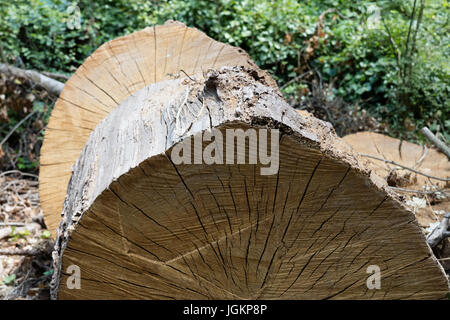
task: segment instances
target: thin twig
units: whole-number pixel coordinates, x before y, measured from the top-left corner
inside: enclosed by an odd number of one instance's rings
[[[299,80],[305,76],[314,73],[311,71],[312,70],[308,71],[302,74],[297,76],[294,78],[290,80],[282,86],[281,86],[280,90],[282,90],[291,84]]]
[[[2,43],[0,41],[0,58],[2,63],[7,63],[6,56],[5,56]]]
[[[0,256],[2,255],[9,256],[13,255],[18,256],[34,256],[39,255],[45,253],[49,253],[44,249],[35,249],[37,248],[29,249],[20,249],[14,248],[16,249],[0,249]]]
[[[401,52],[398,47],[396,43],[393,38],[389,28],[388,27],[383,18],[381,18],[381,20],[386,31],[391,44],[393,50],[396,55],[397,59],[396,62],[399,69],[399,75],[402,80],[403,80],[402,73],[401,54]]]
[[[410,52],[407,54],[411,57],[414,53],[417,40],[417,35],[420,28],[421,23],[423,15],[425,4],[424,0],[421,0],[420,4],[419,15],[417,19],[416,20],[416,26],[412,40],[412,46]],[[412,70],[413,63],[410,61],[408,64],[408,79],[407,83],[410,85]]]
[[[181,71],[192,81],[196,81],[188,75],[184,70],[180,69],[180,71]]]
[[[360,153],[360,156],[366,157],[381,161],[394,165],[401,167],[404,169],[409,170],[417,174],[422,175],[431,179],[433,179],[447,182],[450,181],[450,179],[448,178],[443,178],[432,176],[422,172],[416,170],[398,163],[391,160],[387,160],[382,158],[371,155],[365,154]]]
[[[21,175],[26,176],[32,177],[38,179],[39,177],[37,175],[28,173],[22,172],[18,170],[10,170],[8,171],[7,171],[0,173],[0,177],[10,174],[17,173]]]
[[[25,226],[25,223],[15,222],[1,222],[0,225],[0,227],[11,226],[17,227],[21,227]]]
[[[407,39],[405,45],[405,57],[408,57],[408,52],[410,40],[411,33],[414,21],[414,19],[416,11],[417,0],[414,0],[413,8],[412,11],[410,19],[410,22],[408,30]]]
[[[37,110],[35,110],[29,114],[15,125],[13,128],[0,143],[0,148],[8,139],[20,126],[23,123],[27,120],[32,116],[37,113]]]
[[[413,169],[415,169],[419,167],[420,167],[428,152],[428,150],[425,145],[423,145],[423,149],[421,157],[419,159],[414,166]]]

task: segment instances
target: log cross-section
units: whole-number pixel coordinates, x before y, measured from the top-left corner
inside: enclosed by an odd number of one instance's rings
[[[446,276],[431,252],[413,214],[402,206],[389,191],[378,185],[328,124],[306,114],[299,114],[284,101],[279,92],[255,71],[247,68],[225,68],[210,71],[205,79],[178,78],[148,85],[127,98],[95,128],[74,167],[63,209],[63,219],[59,228],[54,256],[55,270],[51,288],[52,298],[69,299],[399,299],[444,299],[449,289]],[[204,139],[205,133],[219,130],[225,136],[230,129],[257,130],[268,129],[270,137],[279,132],[278,169],[275,174],[262,175],[260,170],[268,165],[260,163],[177,163],[173,152],[180,144],[193,143],[199,136],[205,149],[213,143]],[[73,289],[73,265],[78,267],[81,287]],[[373,270],[379,270],[379,286],[369,286]],[[249,143],[245,147],[246,159],[254,152]]]
[[[54,234],[61,219],[62,208],[72,167],[79,156],[90,134],[97,124],[122,102],[132,94],[148,85],[187,74],[192,77],[201,78],[209,68],[219,68],[223,66],[250,66],[257,69],[256,65],[243,50],[214,40],[195,28],[190,28],[179,22],[169,21],[162,25],[156,25],[110,41],[102,45],[83,63],[66,83],[52,112],[46,131],[40,159],[39,192],[46,223],[49,230]],[[276,86],[275,82],[263,71],[258,71]]]

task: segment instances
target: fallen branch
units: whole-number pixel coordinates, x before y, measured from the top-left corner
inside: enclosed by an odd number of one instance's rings
[[[383,162],[398,166],[402,168],[413,172],[420,175],[433,179],[447,182],[450,181],[450,179],[448,178],[442,178],[429,175],[425,173],[421,172],[409,167],[403,165],[398,163],[391,160],[387,160],[382,158],[371,155],[359,153],[360,156],[371,158],[376,160],[383,161]]]
[[[42,74],[32,70],[26,70],[14,67],[6,64],[0,63],[0,72],[10,74],[18,77],[27,78],[47,91],[52,94],[59,96],[64,86],[64,84],[58,81],[48,77]]]
[[[10,256],[38,256],[36,255],[47,254],[51,252],[46,248],[42,248],[24,249],[20,249],[14,248],[16,249],[0,249],[0,257],[1,255]]]
[[[17,222],[2,222],[1,224],[0,222],[0,227],[11,226],[17,227],[21,227],[25,226],[25,223]]]
[[[450,231],[448,231],[449,224],[450,220],[450,213],[447,213],[444,217],[443,219],[437,227],[433,229],[433,230],[427,237],[427,241],[431,248],[433,248],[439,244],[442,240],[448,237],[450,237]]]
[[[26,225],[20,227],[18,226],[4,226],[4,227],[0,229],[0,240],[11,237],[15,235],[20,235],[28,232],[29,233],[33,233],[38,232],[36,231],[40,229],[40,225],[38,223],[32,222],[33,223],[25,224]]]
[[[42,72],[42,74],[48,77],[55,79],[61,79],[65,81],[66,81],[71,77],[66,75],[65,74],[49,72]]]
[[[420,132],[431,142],[441,151],[450,159],[450,149],[445,143],[440,140],[426,127],[425,127],[420,130]]]
[[[32,177],[38,179],[39,177],[37,175],[23,172],[18,170],[10,170],[2,173],[0,173],[0,177],[11,174],[19,174],[23,176],[27,176]]]

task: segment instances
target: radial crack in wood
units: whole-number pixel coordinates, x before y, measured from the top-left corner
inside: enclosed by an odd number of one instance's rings
[[[118,106],[93,131],[76,164],[69,185],[54,255],[55,271],[51,287],[52,298],[69,299],[442,299],[449,290],[446,276],[431,252],[413,214],[402,206],[388,190],[376,184],[349,149],[328,124],[313,117],[300,115],[285,102],[277,90],[253,70],[236,67],[210,71],[205,79],[193,81],[186,77],[151,84],[137,91]],[[227,131],[240,129],[244,132],[268,130],[269,150],[278,142],[279,168],[274,174],[262,175],[260,170],[268,167],[268,163],[249,164],[251,156],[259,152],[249,137],[244,149],[228,151],[224,140],[209,139],[208,133],[219,132],[226,138]],[[244,153],[246,162],[238,164],[206,164],[195,152],[195,141],[200,141],[203,152],[212,148],[220,160],[232,154],[235,160]],[[369,267],[377,266],[381,273],[381,288],[372,290],[367,285]],[[184,145],[183,156],[190,156],[194,164],[180,163],[173,152]],[[80,289],[71,289],[74,281],[73,266],[79,267]]]

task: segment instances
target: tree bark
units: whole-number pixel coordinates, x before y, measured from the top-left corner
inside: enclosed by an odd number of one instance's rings
[[[441,151],[446,155],[449,160],[450,158],[450,149],[445,143],[440,140],[426,127],[425,127],[421,129],[421,133],[431,142]]]
[[[137,91],[118,106],[94,129],[72,171],[54,253],[54,275],[51,286],[52,299],[386,299],[442,299],[449,290],[446,276],[430,250],[413,214],[402,206],[391,192],[378,185],[328,124],[304,113],[299,114],[284,101],[278,91],[253,69],[225,68],[207,73],[206,79],[193,81],[186,77],[152,84]],[[249,164],[250,156],[257,151],[247,143],[245,148],[246,162],[239,164],[176,163],[174,150],[203,136],[202,148],[223,146],[227,157],[226,141],[206,141],[204,133],[221,131],[226,138],[226,129],[257,130],[269,129],[271,139],[279,131],[279,170],[273,175],[261,175],[264,163]],[[381,288],[372,290],[367,284],[374,265],[381,271]],[[81,288],[71,288],[73,265],[79,267]],[[233,150],[234,160],[243,152]],[[186,155],[196,156],[194,149]]]

